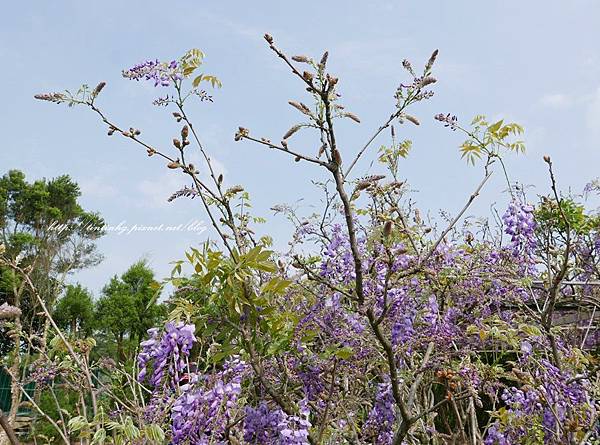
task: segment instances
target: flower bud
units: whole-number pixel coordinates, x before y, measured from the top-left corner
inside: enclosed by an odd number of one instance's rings
[[[173,138],[173,144],[176,148],[181,149],[182,146],[180,141],[176,138]]]
[[[543,158],[544,161],[549,164],[551,163],[551,159],[549,155],[544,155]]]
[[[226,191],[226,194],[235,194],[243,191],[244,190],[242,186],[241,185],[237,185],[231,188]]]
[[[405,119],[418,126],[420,123],[417,118],[411,115],[405,114],[404,117]]]
[[[249,134],[249,130],[243,127],[239,127],[238,130],[235,135],[234,140],[237,141],[241,140],[243,138],[248,136]]]
[[[264,35],[264,39],[271,45],[272,45],[274,41],[272,36],[267,33],[265,34]]]
[[[335,86],[337,83],[339,79],[336,77],[332,76],[328,74],[327,74],[326,78],[330,85],[331,86]]]
[[[292,57],[292,61],[293,60],[300,63],[307,63],[311,60],[306,56],[302,55],[296,55]]]
[[[189,134],[189,129],[187,125],[184,125],[181,131],[181,136],[183,140],[187,139]]]
[[[329,51],[325,51],[321,59],[319,64],[321,69],[324,69],[326,65],[329,53],[327,52]]]
[[[437,79],[431,76],[427,76],[421,80],[420,85],[422,87],[424,87],[434,83],[437,82]]]
[[[311,73],[305,70],[302,76],[306,81],[311,82],[313,81],[314,77],[315,76]]]
[[[393,228],[393,221],[389,220],[387,221],[386,221],[383,227],[383,232],[382,232],[384,237],[387,238],[390,236]]]
[[[432,54],[426,65],[426,71],[429,71],[432,67],[438,55],[438,49],[436,49]]]
[[[284,140],[287,139],[297,132],[301,127],[301,125],[296,125],[292,127],[284,134],[283,138]]]
[[[93,94],[94,97],[98,95],[106,85],[106,82],[102,81],[104,82],[100,82],[95,88],[92,94]]]
[[[324,143],[319,149],[317,156],[317,160],[318,159],[324,154],[326,149],[326,145]]]
[[[169,169],[176,169],[180,167],[180,163],[178,161],[175,161],[168,163],[167,166]]]
[[[359,123],[361,122],[359,118],[354,114],[350,112],[346,112],[342,114],[346,117],[347,117],[356,122]]]

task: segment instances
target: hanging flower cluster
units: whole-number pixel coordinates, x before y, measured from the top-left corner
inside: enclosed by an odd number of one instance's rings
[[[525,204],[517,200],[513,200],[509,205],[507,210],[502,218],[505,225],[505,233],[511,236],[510,250],[515,257],[522,255],[527,258],[532,258],[536,245],[535,235],[536,223],[534,217],[534,210],[533,206]]]
[[[393,438],[396,419],[395,404],[390,383],[383,383],[378,385],[375,402],[363,427],[363,431],[367,436],[374,439],[373,443],[380,445],[391,445]]]
[[[532,372],[524,374],[523,378],[527,383],[520,387],[509,387],[504,390],[502,397],[505,406],[499,420],[489,428],[485,443],[489,445],[506,445],[520,443],[539,443],[556,445],[568,443],[580,442],[583,431],[592,427],[598,413],[598,409],[590,397],[590,380],[560,370],[546,359],[542,359],[537,363],[532,363]]]
[[[127,70],[123,70],[122,74],[125,78],[138,81],[143,80],[150,80],[154,82],[154,86],[169,87],[173,82],[183,79],[183,72],[178,62],[174,60],[167,62],[162,62],[157,59],[155,60],[148,60],[137,64]]]
[[[173,444],[193,443],[197,445],[215,443],[211,441],[223,434],[231,421],[242,389],[242,381],[248,369],[247,364],[237,358],[225,362],[222,371],[195,379],[182,387],[183,393],[175,402],[172,408],[171,415],[172,440]]]
[[[151,364],[153,369],[150,379],[150,383],[154,388],[158,388],[163,380],[166,372],[175,382],[179,382],[179,377],[185,373],[187,366],[187,359],[194,343],[196,339],[194,334],[196,326],[179,323],[168,322],[161,337],[158,328],[149,329],[148,333],[151,338],[141,343],[142,350],[138,357],[139,372],[138,379],[141,383],[144,381],[148,371],[148,364]]]
[[[308,436],[311,425],[309,418],[309,411],[305,400],[300,402],[301,407],[299,416],[289,416],[280,409],[271,410],[264,401],[256,409],[248,405],[245,410],[244,432],[243,436],[245,441],[249,444],[292,445],[309,445]]]

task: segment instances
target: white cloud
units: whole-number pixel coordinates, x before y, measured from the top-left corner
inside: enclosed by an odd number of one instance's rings
[[[139,192],[143,195],[143,199],[139,203],[139,207],[164,208],[169,204],[167,200],[173,193],[187,185],[189,181],[186,182],[186,177],[173,171],[167,171],[153,180],[146,179],[139,182],[136,187]]]
[[[118,195],[118,189],[113,185],[109,183],[104,179],[100,177],[93,177],[79,181],[80,188],[83,196],[88,197],[98,198],[102,199],[113,198]]]
[[[141,207],[160,208],[164,208],[169,205],[168,198],[175,192],[181,189],[185,186],[191,187],[191,180],[188,176],[181,173],[181,171],[170,170],[163,173],[155,179],[144,179],[137,184],[136,189],[143,195],[143,199],[137,204]],[[208,184],[213,184],[203,159],[200,155],[196,154],[188,157],[188,162],[191,161],[200,172],[199,177]],[[227,170],[223,164],[215,158],[211,158],[211,162],[215,176],[221,174],[226,175]]]
[[[541,98],[540,103],[545,106],[557,109],[561,109],[568,108],[573,102],[573,97],[565,94],[559,93],[555,93],[551,94],[546,94]]]

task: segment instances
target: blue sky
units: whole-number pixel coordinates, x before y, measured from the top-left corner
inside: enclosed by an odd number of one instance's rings
[[[423,123],[418,129],[405,125],[398,129],[400,137],[413,139],[413,151],[400,170],[413,187],[415,200],[434,216],[442,208],[455,213],[479,180],[481,170],[466,165],[457,153],[461,135],[448,131],[432,119],[437,112],[451,112],[467,123],[476,113],[516,121],[526,127],[527,155],[506,158],[512,177],[532,186],[531,196],[548,191],[546,167],[541,158],[544,153],[553,157],[560,187],[579,192],[588,181],[600,175],[600,2],[593,0],[551,1],[340,1],[172,1],[31,1],[26,3],[5,2],[0,20],[1,91],[0,112],[0,171],[16,168],[25,171],[30,179],[69,174],[82,186],[84,207],[99,211],[110,224],[174,225],[205,218],[198,201],[167,203],[166,198],[183,184],[178,176],[122,138],[109,138],[97,119],[84,109],[69,109],[35,101],[34,93],[76,88],[83,83],[109,82],[99,103],[115,121],[142,129],[145,139],[166,146],[179,129],[165,110],[150,105],[157,92],[153,87],[121,79],[120,70],[147,58],[173,59],[195,46],[207,53],[206,70],[219,76],[225,86],[214,93],[215,103],[193,107],[192,112],[206,145],[229,184],[243,184],[253,197],[255,213],[269,219],[263,230],[274,234],[282,248],[290,231],[283,218],[270,214],[272,204],[297,202],[303,212],[313,211],[309,204],[319,198],[309,180],[323,178],[322,172],[251,144],[233,142],[233,135],[239,124],[251,129],[254,135],[278,139],[297,119],[297,112],[287,105],[289,99],[306,99],[300,84],[268,49],[261,36],[268,31],[285,51],[318,56],[328,49],[330,69],[339,76],[343,104],[363,119],[360,126],[348,121],[339,125],[342,153],[350,158],[392,111],[394,89],[406,77],[401,64],[405,57],[418,67],[439,47],[434,99],[411,110]],[[103,284],[141,257],[147,258],[160,277],[168,273],[168,262],[182,257],[186,247],[205,240],[208,233],[137,233],[126,235],[107,234],[98,244],[106,259],[100,266],[72,277],[98,293]],[[499,174],[490,182],[473,211],[484,216],[493,202],[502,208],[508,200]],[[371,156],[356,171],[367,172]]]

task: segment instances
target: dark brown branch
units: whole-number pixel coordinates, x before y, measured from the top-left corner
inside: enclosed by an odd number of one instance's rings
[[[19,445],[19,442],[14,431],[8,421],[8,419],[0,409],[0,425],[5,432],[7,437],[11,444],[12,445]]]

